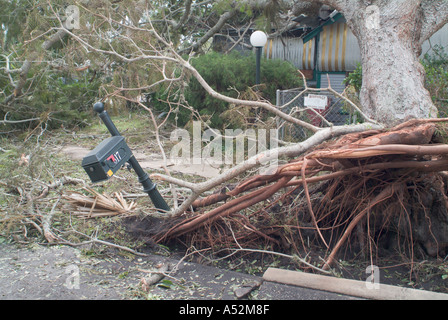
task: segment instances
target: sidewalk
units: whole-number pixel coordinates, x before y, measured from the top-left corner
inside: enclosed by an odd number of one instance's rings
[[[46,247],[35,245],[31,248],[18,248],[14,245],[0,244],[0,300],[121,300],[138,299],[171,300],[331,300],[346,300],[359,299],[353,297],[267,281],[259,277],[187,262],[181,262],[156,255],[141,257],[120,254],[108,255],[100,258],[83,256],[80,249],[66,246]],[[141,279],[148,276],[148,271],[155,270],[158,264],[167,262],[172,266],[178,265],[178,271],[151,287],[148,294],[141,290]]]

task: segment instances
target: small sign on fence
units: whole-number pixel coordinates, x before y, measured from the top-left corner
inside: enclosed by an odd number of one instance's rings
[[[324,110],[328,105],[328,96],[322,95],[309,94],[308,96],[305,96],[304,101],[304,105],[311,108],[315,109]]]

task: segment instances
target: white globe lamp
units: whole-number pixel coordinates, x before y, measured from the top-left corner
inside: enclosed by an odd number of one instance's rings
[[[251,34],[250,41],[252,45],[252,46],[256,48],[256,78],[255,76],[256,81],[256,85],[260,85],[260,69],[261,59],[262,49],[265,45],[267,42],[267,35],[262,31],[256,31]]]
[[[267,35],[262,31],[256,31],[252,33],[250,38],[250,42],[252,45],[253,46],[257,48],[258,47],[264,47],[267,41]]]

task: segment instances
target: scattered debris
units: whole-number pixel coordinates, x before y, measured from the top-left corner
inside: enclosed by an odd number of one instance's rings
[[[20,167],[21,166],[27,166],[29,165],[30,155],[26,155],[22,153],[22,154],[18,163]]]
[[[92,194],[92,196],[86,195],[79,192],[73,192],[63,197],[67,202],[64,207],[64,209],[82,218],[93,218],[111,216],[132,214],[137,205],[133,202],[127,203],[122,194],[118,192],[114,193],[115,200],[112,196],[103,193],[103,195],[88,187],[82,188]]]
[[[237,299],[241,299],[245,298],[253,291],[257,289],[261,286],[262,282],[263,281],[252,281],[234,289],[234,293],[237,298]]]
[[[170,266],[169,263],[161,263],[157,265],[156,266],[157,270],[152,271],[139,269],[139,271],[142,271],[150,274],[145,277],[141,278],[140,283],[140,285],[143,291],[148,292],[151,286],[156,284],[162,280],[165,276],[165,273],[169,271]]]

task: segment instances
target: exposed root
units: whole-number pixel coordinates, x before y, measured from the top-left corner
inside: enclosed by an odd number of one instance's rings
[[[443,232],[448,230],[446,183],[440,172],[448,169],[448,145],[433,143],[433,137],[437,127],[432,121],[415,121],[384,132],[373,130],[366,132],[346,135],[336,141],[319,146],[311,152],[280,167],[271,175],[258,175],[241,182],[230,190],[226,188],[215,194],[194,201],[192,205],[196,211],[187,214],[184,219],[155,235],[154,240],[160,242],[184,236],[196,246],[214,246],[232,248],[236,242],[247,248],[259,244],[260,239],[271,245],[297,251],[308,250],[311,235],[327,249],[328,254],[323,268],[329,268],[334,262],[339,251],[357,231],[361,248],[367,240],[371,249],[373,240],[390,231],[410,237],[408,243],[412,246],[415,240],[423,243],[427,251],[434,247],[435,254],[448,247],[447,234]],[[436,209],[439,215],[438,229],[434,231],[435,220],[428,212]],[[215,205],[209,212],[197,212],[200,208]],[[427,187],[432,183],[434,189],[430,192]],[[419,230],[419,236],[415,236],[415,230]],[[232,226],[230,233],[228,225]]]

